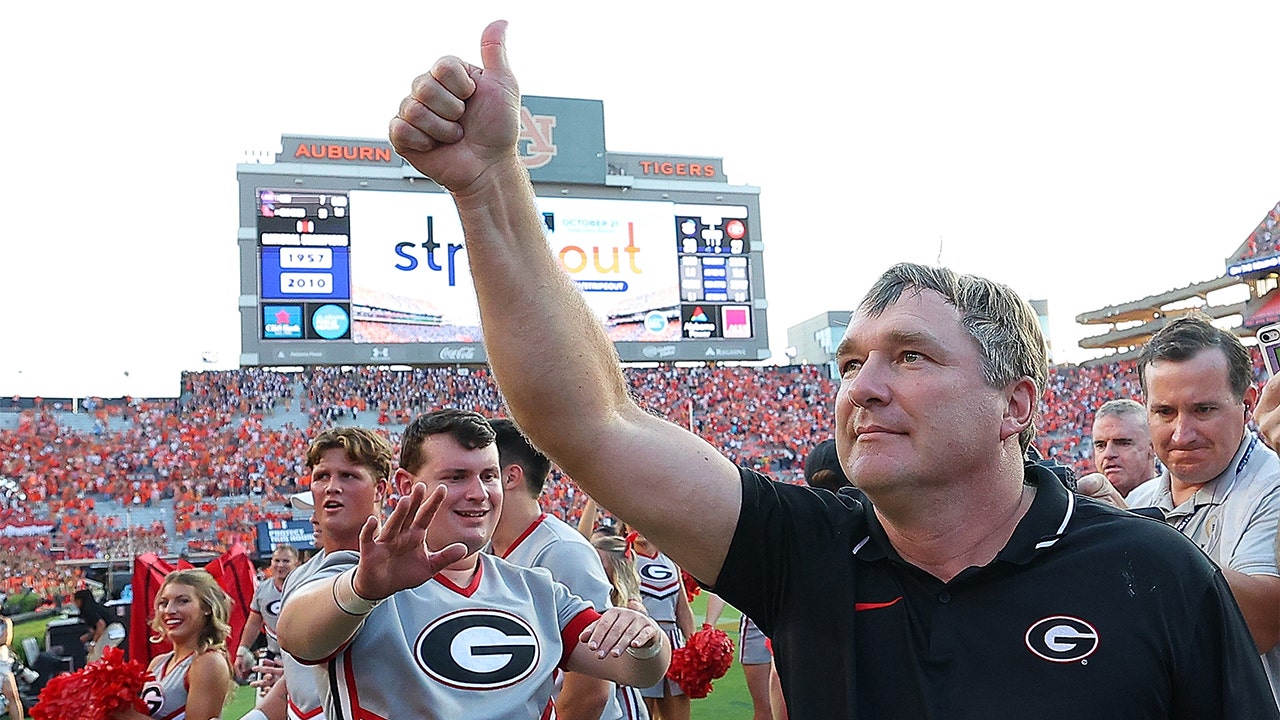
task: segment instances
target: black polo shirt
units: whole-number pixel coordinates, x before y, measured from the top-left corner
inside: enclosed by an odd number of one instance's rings
[[[947,584],[907,563],[894,551],[864,495],[839,495],[775,482],[742,468],[743,504],[735,535],[714,590],[753,619],[771,637],[791,716],[807,720],[826,718],[984,718],[1280,718],[1253,641],[1220,571],[1191,542],[1167,525],[1073,495],[1049,471],[1029,465],[1025,482],[1037,487],[1036,497],[1005,548],[986,567],[966,569]]]

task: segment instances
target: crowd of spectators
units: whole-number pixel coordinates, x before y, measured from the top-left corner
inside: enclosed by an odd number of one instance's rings
[[[405,425],[416,415],[446,406],[475,411],[490,416],[501,413],[502,402],[497,388],[486,369],[468,369],[464,374],[455,368],[443,366],[397,370],[384,367],[364,366],[354,368],[320,367],[307,370],[299,377],[307,392],[299,407],[307,414],[313,426],[325,427],[340,418],[348,417],[354,421],[374,415],[377,425]]]
[[[1277,250],[1280,245],[1280,216],[1280,203],[1277,204],[1247,238],[1245,246],[1239,258],[1235,258],[1235,263],[1257,257],[1263,257],[1276,254]]]
[[[504,415],[502,398],[486,368],[316,368],[289,374],[255,369],[184,374],[182,397],[175,401],[85,402],[84,409],[94,420],[88,431],[66,422],[66,411],[40,407],[22,410],[15,429],[0,430],[0,477],[14,479],[23,502],[0,496],[0,528],[45,521],[55,529],[42,539],[1,537],[9,557],[43,557],[91,558],[172,549],[177,538],[191,551],[222,552],[237,542],[253,548],[257,522],[288,518],[287,496],[310,486],[303,458],[308,437],[337,422],[380,428],[395,444],[399,431],[414,415],[445,405],[496,416]],[[833,435],[833,401],[838,386],[819,366],[760,367],[661,367],[627,368],[631,390],[644,409],[694,431],[736,461],[784,480],[799,482],[807,449]],[[1111,398],[1142,398],[1133,361],[1053,368],[1041,407],[1038,446],[1044,455],[1074,467],[1078,473],[1092,471],[1089,433],[1095,408]],[[582,497],[571,479],[555,471],[543,499],[546,511],[576,523]],[[125,528],[118,517],[96,512],[96,503],[108,501],[135,508],[173,508],[171,532],[159,520]],[[46,592],[61,592],[57,574],[12,573],[21,563],[5,564],[0,591],[33,579]],[[297,418],[298,424],[265,422],[281,413]],[[1261,360],[1254,352],[1259,379],[1263,376]]]
[[[4,548],[0,556],[0,594],[8,601],[32,594],[37,599],[20,609],[28,611],[44,604],[61,605],[70,601],[71,596],[84,580],[80,568],[61,568],[55,564],[49,544],[49,535],[0,538],[0,547]]]

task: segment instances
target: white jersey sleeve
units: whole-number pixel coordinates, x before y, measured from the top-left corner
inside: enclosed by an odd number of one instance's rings
[[[327,679],[323,669],[319,667],[300,663],[286,652],[281,651],[281,656],[287,693],[287,716],[289,720],[325,720],[323,709],[327,694],[325,683]],[[286,579],[282,593],[282,603],[288,599],[291,594],[311,577],[324,561],[325,553],[321,551],[290,573]]]

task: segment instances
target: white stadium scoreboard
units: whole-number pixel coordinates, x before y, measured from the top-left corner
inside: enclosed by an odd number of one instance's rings
[[[239,165],[242,365],[479,364],[486,362],[481,326],[459,218],[449,194],[411,168],[382,140],[285,136],[274,162]],[[599,101],[524,97],[520,153],[532,176],[547,243],[613,340],[623,361],[689,361],[764,360],[768,353],[758,188],[728,185],[720,159],[609,153],[604,150],[603,109]]]

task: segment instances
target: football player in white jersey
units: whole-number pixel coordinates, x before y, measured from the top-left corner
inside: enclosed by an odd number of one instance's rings
[[[670,661],[670,646],[657,626],[641,613],[614,607],[601,614],[541,570],[521,568],[479,551],[490,542],[503,499],[494,433],[480,414],[447,409],[418,418],[405,430],[396,482],[402,496],[385,522],[367,517],[360,531],[360,553],[343,551],[330,554],[312,578],[287,597],[279,627],[282,648],[300,660],[324,665],[330,686],[326,715],[352,717],[368,714],[441,718],[554,717],[552,674],[557,667],[635,685],[650,685],[662,677]],[[343,504],[318,501],[316,516],[344,512]]]
[[[491,550],[495,555],[520,566],[545,568],[574,594],[590,602],[598,613],[610,608],[610,583],[594,548],[575,529],[558,518],[543,512],[539,500],[550,471],[551,461],[530,443],[511,419],[501,418],[488,421],[496,433],[503,487],[503,508],[494,532]],[[579,673],[566,673],[555,701],[559,720],[617,720],[623,716],[615,701],[613,683]]]
[[[255,659],[251,650],[260,633],[266,633],[268,657],[274,660],[280,652],[276,636],[276,628],[285,580],[298,564],[299,557],[296,548],[286,544],[279,544],[273,549],[270,567],[270,576],[259,583],[250,604],[248,617],[241,634],[236,656],[235,666],[237,674],[241,677],[247,676]]]
[[[341,427],[328,430],[313,439],[307,450],[306,461],[312,477],[311,491],[293,496],[290,501],[295,510],[311,511],[319,553],[288,575],[284,589],[285,600],[320,568],[328,554],[343,550],[358,550],[361,523],[371,517],[380,517],[394,465],[394,449],[388,440],[374,431],[356,427]],[[276,682],[254,709],[240,720],[325,720],[323,708],[327,692],[323,668],[300,664],[286,652],[282,652],[283,680]],[[329,512],[315,513],[316,505],[328,506]]]

